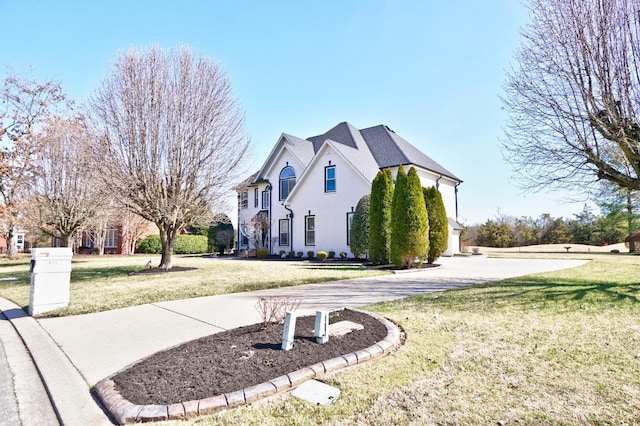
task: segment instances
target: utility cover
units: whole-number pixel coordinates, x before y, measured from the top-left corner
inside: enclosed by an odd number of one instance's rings
[[[329,335],[333,337],[338,337],[343,336],[353,331],[363,329],[364,327],[363,325],[349,321],[341,321],[336,323],[329,325]]]
[[[328,405],[335,401],[340,394],[340,390],[336,388],[315,380],[309,380],[304,383],[293,391],[291,395],[316,405]]]

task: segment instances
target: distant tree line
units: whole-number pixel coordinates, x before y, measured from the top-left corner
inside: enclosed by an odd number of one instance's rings
[[[543,214],[538,218],[499,215],[495,218],[487,220],[484,224],[471,226],[466,229],[464,239],[470,245],[494,247],[515,247],[542,244],[562,244],[566,243],[596,245],[616,244],[623,241],[625,236],[640,229],[640,217],[635,210],[635,204],[626,204],[623,196],[616,201],[610,194],[606,197],[608,202],[601,201],[600,206],[602,214],[596,215],[590,207],[585,206],[583,210],[570,219],[559,217],[555,218],[547,214]]]

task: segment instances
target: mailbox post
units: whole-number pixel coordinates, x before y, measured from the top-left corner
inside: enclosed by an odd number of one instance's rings
[[[29,306],[29,314],[33,316],[38,314],[65,307],[68,305],[70,297],[70,279],[72,252],[71,248],[34,248],[31,252],[32,256],[31,263],[31,282]]]

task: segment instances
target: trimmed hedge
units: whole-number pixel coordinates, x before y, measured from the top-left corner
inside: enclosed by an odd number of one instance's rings
[[[200,254],[207,253],[207,236],[197,235],[179,235],[174,246],[173,254]],[[161,253],[161,244],[159,235],[151,235],[139,242],[137,250],[138,253],[158,254]]]
[[[174,254],[200,254],[207,253],[208,249],[207,245],[208,241],[207,236],[197,235],[179,235],[176,241],[174,248]]]

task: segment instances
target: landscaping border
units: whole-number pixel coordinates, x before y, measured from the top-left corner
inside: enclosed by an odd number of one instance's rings
[[[387,327],[387,336],[382,340],[369,347],[303,368],[260,384],[237,391],[214,396],[208,398],[165,405],[136,405],[125,399],[115,388],[115,383],[111,379],[115,374],[98,382],[94,389],[106,409],[120,425],[137,422],[172,420],[179,420],[200,415],[214,414],[223,410],[249,404],[264,398],[290,391],[308,380],[321,377],[326,374],[379,358],[395,350],[401,343],[401,333],[397,325],[382,316],[369,312],[348,308],[353,311],[369,315]]]

